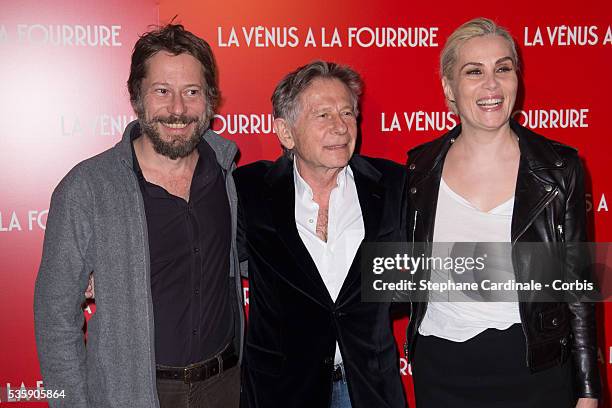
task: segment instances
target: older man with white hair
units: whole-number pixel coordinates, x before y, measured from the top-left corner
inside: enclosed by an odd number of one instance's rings
[[[358,130],[357,119],[362,83],[358,74],[350,68],[332,63],[317,61],[300,68],[286,76],[278,85],[272,96],[276,133],[286,154],[274,162],[262,161],[240,168],[235,174],[239,198],[239,241],[245,246],[240,260],[247,260],[251,285],[249,327],[245,349],[243,390],[249,407],[405,407],[406,403],[399,374],[398,357],[389,314],[390,303],[361,303],[360,255],[363,242],[403,241],[403,228],[405,172],[403,167],[387,160],[367,158],[354,153]]]

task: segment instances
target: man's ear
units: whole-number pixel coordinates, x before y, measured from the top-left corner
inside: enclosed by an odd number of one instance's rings
[[[282,146],[290,150],[294,148],[295,144],[292,133],[291,128],[289,124],[285,119],[281,118],[275,118],[273,124],[274,130]]]

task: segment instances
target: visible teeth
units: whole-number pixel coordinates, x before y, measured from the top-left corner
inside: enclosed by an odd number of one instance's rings
[[[479,106],[483,106],[496,105],[500,104],[504,101],[500,98],[492,98],[488,99],[478,100],[477,103]]]
[[[170,128],[177,129],[181,129],[187,126],[187,124],[185,123],[170,123],[162,122],[163,125]]]

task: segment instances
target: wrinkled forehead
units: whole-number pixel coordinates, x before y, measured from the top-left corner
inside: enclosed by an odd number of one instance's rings
[[[310,84],[299,93],[296,99],[298,114],[305,110],[311,110],[323,105],[332,105],[336,106],[343,103],[352,107],[353,103],[352,96],[348,87],[340,79],[319,77],[312,80]]]

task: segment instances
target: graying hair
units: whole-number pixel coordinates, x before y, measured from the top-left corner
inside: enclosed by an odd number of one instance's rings
[[[300,67],[285,76],[279,83],[275,89],[272,96],[273,114],[275,118],[280,118],[285,119],[292,126],[297,119],[298,114],[301,108],[300,103],[300,96],[312,83],[316,79],[336,79],[343,83],[349,91],[353,106],[355,117],[359,116],[359,102],[363,89],[363,82],[359,74],[348,66],[338,64],[331,62],[317,60]],[[289,158],[293,158],[292,151],[282,146],[284,152]]]
[[[352,99],[354,112],[356,116],[358,115],[359,99],[362,93],[363,83],[359,74],[347,66],[337,64],[332,62],[318,61],[314,61],[299,68],[284,77],[277,86],[272,96],[273,114],[275,118],[282,118],[291,122],[296,121],[299,110],[299,96],[311,85],[314,80],[319,78],[328,79],[337,79],[347,86]]]
[[[453,71],[457,62],[458,54],[458,49],[467,41],[473,38],[489,35],[496,35],[502,37],[509,43],[512,53],[511,57],[516,69],[519,70],[519,60],[515,42],[508,30],[498,25],[493,21],[486,18],[481,17],[470,20],[459,27],[448,37],[440,56],[440,76],[449,80],[453,79]]]

